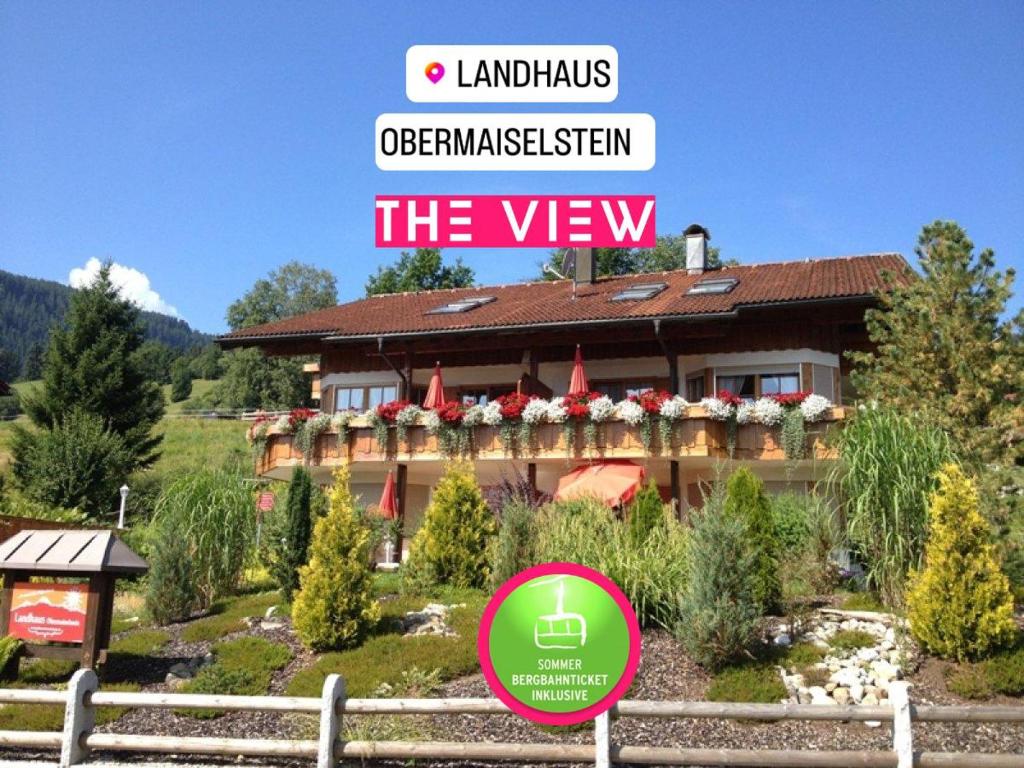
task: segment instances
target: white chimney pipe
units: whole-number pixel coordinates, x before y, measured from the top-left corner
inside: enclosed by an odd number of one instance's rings
[[[705,232],[702,228],[699,232],[688,232],[686,235],[686,266],[688,274],[700,274],[704,272],[706,268],[707,237]]]

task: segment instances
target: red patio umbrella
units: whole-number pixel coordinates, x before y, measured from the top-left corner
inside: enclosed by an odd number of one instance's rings
[[[423,404],[423,408],[428,409],[437,409],[444,405],[445,399],[444,400],[443,384],[439,360],[435,366],[434,372],[431,378]]]
[[[630,503],[645,476],[644,468],[631,462],[609,460],[579,467],[559,479],[554,500],[559,501],[589,496],[597,497],[610,507]]]
[[[385,519],[396,519],[398,512],[398,506],[393,473],[389,471],[383,488],[382,495],[377,508],[378,514]]]
[[[573,396],[587,394],[589,391],[589,384],[583,366],[583,360],[580,345],[577,344],[574,363],[570,381],[568,395]]]

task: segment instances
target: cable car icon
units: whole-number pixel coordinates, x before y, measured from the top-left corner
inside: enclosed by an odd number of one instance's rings
[[[587,636],[587,624],[585,618],[580,614],[565,611],[565,575],[558,575],[551,578],[539,580],[529,585],[531,589],[556,583],[556,597],[555,612],[537,617],[534,627],[534,642],[536,647],[542,649],[578,649],[586,644]]]

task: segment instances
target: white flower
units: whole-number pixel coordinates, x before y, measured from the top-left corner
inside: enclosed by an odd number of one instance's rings
[[[590,417],[593,422],[605,422],[614,416],[615,408],[614,402],[607,395],[603,395],[590,402],[589,409]]]
[[[395,417],[395,424],[403,426],[409,426],[415,424],[420,413],[421,409],[416,404],[410,404],[398,412]]]
[[[674,421],[684,418],[689,404],[683,397],[676,395],[667,399],[661,403],[659,410],[661,416]]]
[[[756,421],[756,418],[754,410],[754,404],[747,401],[745,401],[736,408],[736,420],[738,424],[747,424]]]
[[[353,417],[356,415],[354,411],[346,409],[335,413],[331,417],[331,423],[333,428],[337,430],[347,426]]]
[[[289,415],[280,415],[275,422],[275,429],[280,432],[285,433],[289,433],[292,431]]]
[[[380,418],[375,408],[371,408],[363,413],[363,417],[369,424],[373,424],[377,422]]]
[[[474,404],[467,409],[463,417],[463,425],[469,427],[473,427],[483,423],[485,410],[483,406]]]
[[[523,421],[529,424],[539,424],[547,418],[548,408],[548,402],[541,398],[534,398],[527,402],[522,411],[521,417]]]
[[[805,422],[816,422],[821,420],[832,407],[832,403],[826,398],[817,394],[810,394],[799,406],[804,418]]]
[[[761,424],[767,426],[776,426],[782,422],[784,415],[784,408],[775,399],[768,397],[761,397],[754,403],[753,413],[756,421]]]
[[[440,417],[436,410],[431,409],[424,412],[423,423],[427,431],[431,433],[436,433],[440,426]]]
[[[561,399],[556,398],[547,403],[546,412],[547,420],[552,423],[563,423],[566,419],[568,415],[568,411],[562,403]]]
[[[640,404],[630,400],[623,400],[618,403],[616,408],[619,418],[632,426],[638,426],[644,419],[645,414],[643,408]]]
[[[319,434],[327,430],[331,423],[331,415],[324,413],[318,413],[309,420],[306,428],[310,430],[315,434]]]
[[[495,426],[501,423],[503,418],[501,412],[501,405],[495,400],[491,400],[483,407],[482,420],[483,423],[489,426]]]
[[[270,427],[270,421],[263,421],[254,425],[251,430],[251,437],[253,440],[266,438]]]
[[[727,421],[734,415],[735,411],[734,406],[716,397],[707,397],[701,400],[701,404],[707,413],[708,417],[713,420],[722,421]]]

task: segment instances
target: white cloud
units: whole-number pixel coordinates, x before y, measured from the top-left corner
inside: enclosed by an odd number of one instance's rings
[[[142,309],[178,317],[178,310],[173,306],[165,302],[153,288],[147,275],[139,270],[116,263],[111,264],[111,282],[118,288],[120,295]],[[95,257],[89,259],[83,268],[73,268],[69,274],[69,284],[74,288],[80,288],[90,285],[95,279],[102,265],[101,261]]]

